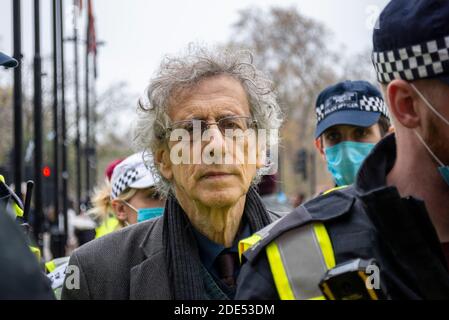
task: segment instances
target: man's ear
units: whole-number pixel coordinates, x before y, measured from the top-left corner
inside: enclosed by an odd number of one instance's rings
[[[395,119],[402,125],[407,128],[413,129],[419,126],[420,122],[420,118],[417,106],[418,97],[409,83],[403,80],[396,79],[389,84],[387,88],[387,95],[389,106],[390,111]]]
[[[315,138],[315,146],[317,150],[320,154],[323,160],[325,160],[324,148],[322,144],[322,140],[319,136],[316,140]]]
[[[111,204],[116,216],[119,221],[127,221],[128,217],[128,214],[126,206],[122,201],[118,200],[112,200]]]
[[[162,146],[156,151],[155,156],[155,164],[159,167],[159,171],[164,178],[170,181],[173,177],[172,164],[170,160],[170,151],[168,147],[166,146]]]

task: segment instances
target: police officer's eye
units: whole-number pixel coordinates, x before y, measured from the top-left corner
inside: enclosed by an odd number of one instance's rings
[[[369,132],[366,128],[357,128],[354,132],[355,137],[358,138],[362,138],[368,136]]]
[[[342,138],[341,137],[340,133],[336,131],[333,131],[326,133],[326,139],[333,142],[337,141]]]

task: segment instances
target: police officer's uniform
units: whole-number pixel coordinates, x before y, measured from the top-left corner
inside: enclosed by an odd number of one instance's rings
[[[7,299],[54,299],[49,283],[44,274],[40,269],[36,258],[33,254],[40,256],[40,252],[38,248],[26,246],[28,241],[17,222],[23,215],[23,206],[20,199],[6,184],[2,175],[0,175],[0,300]],[[18,61],[0,52],[0,66],[7,68],[14,68],[18,65]]]
[[[283,279],[274,280],[272,274],[278,275],[284,272],[288,278],[296,269],[307,268],[308,259],[304,248],[307,242],[295,242],[294,233],[303,233],[307,227],[325,227],[331,244],[330,253],[335,262],[323,268],[317,278],[321,278],[327,269],[349,260],[358,258],[369,259],[374,258],[380,266],[382,283],[391,298],[449,298],[449,275],[446,264],[436,232],[427,214],[423,201],[411,197],[401,198],[396,188],[386,185],[386,176],[394,164],[395,158],[395,142],[394,135],[389,135],[378,144],[362,166],[355,185],[322,195],[297,208],[290,214],[259,232],[262,238],[244,252],[244,258],[249,261],[243,265],[238,283],[237,299],[265,299],[294,298],[314,299],[322,296],[317,282],[313,284],[316,290],[304,289],[313,292],[309,295],[299,292],[290,284],[293,293],[284,291],[288,286],[281,287]],[[267,261],[267,249],[270,244],[280,240],[289,250],[290,246],[297,261],[287,271],[282,271],[282,264],[288,263],[289,258],[280,253],[285,260],[276,265],[276,261]],[[300,282],[307,279],[296,279]]]
[[[26,246],[29,241],[15,219],[19,219],[23,214],[23,209],[21,201],[18,197],[4,182],[3,176],[0,175],[0,299],[54,299],[49,283],[44,274],[39,267],[38,261],[33,254],[40,253],[39,248]]]
[[[297,208],[290,214],[240,243],[244,263],[238,281],[237,299],[324,299],[323,291],[319,287],[320,281],[328,270],[353,259],[375,259],[380,269],[381,286],[387,298],[398,299],[449,299],[449,272],[438,237],[426,210],[424,202],[413,197],[401,197],[395,186],[387,186],[387,176],[396,161],[395,135],[389,135],[378,144],[362,165],[354,185],[324,194]],[[449,2],[433,0],[424,1],[406,0],[393,0],[382,13],[375,31],[373,58],[379,81],[387,83],[396,77],[409,80],[437,78],[449,83]]]

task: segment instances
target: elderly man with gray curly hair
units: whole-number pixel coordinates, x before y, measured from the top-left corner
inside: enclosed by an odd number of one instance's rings
[[[66,277],[62,299],[233,299],[235,292],[235,279],[239,271],[237,248],[238,242],[279,218],[279,214],[266,210],[254,187],[267,167],[266,154],[274,155],[273,148],[277,143],[277,132],[282,122],[281,112],[269,80],[254,66],[250,52],[220,50],[215,52],[199,47],[190,47],[186,55],[179,57],[167,57],[147,89],[145,101],[139,103],[135,142],[142,149],[154,154],[154,163],[149,165],[158,179],[157,190],[168,198],[163,216],[121,230],[87,244],[72,253],[70,264],[74,274],[79,273],[79,282],[71,281],[72,273]]]

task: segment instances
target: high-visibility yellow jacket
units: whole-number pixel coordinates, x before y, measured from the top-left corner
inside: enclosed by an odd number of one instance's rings
[[[96,234],[95,238],[99,238],[103,236],[119,229],[120,229],[120,225],[118,219],[114,216],[111,215],[101,223],[99,227],[96,228]]]

